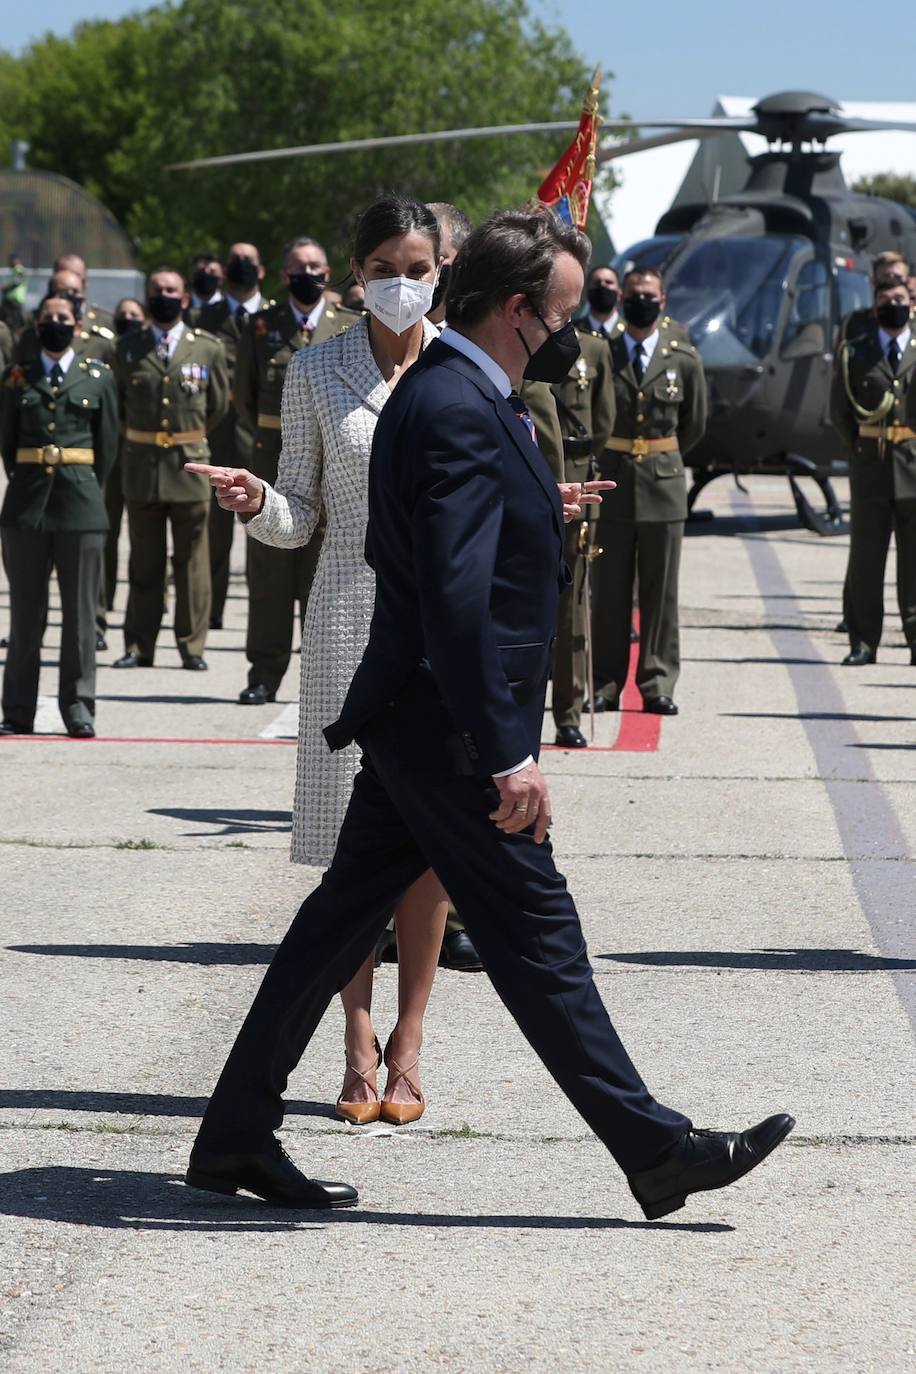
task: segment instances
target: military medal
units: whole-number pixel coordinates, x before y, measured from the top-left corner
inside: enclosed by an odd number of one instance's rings
[[[674,400],[678,399],[678,374],[676,369],[666,369],[667,385],[666,392],[668,400]]]
[[[581,391],[588,388],[588,364],[581,355],[576,361],[577,379],[577,389]]]

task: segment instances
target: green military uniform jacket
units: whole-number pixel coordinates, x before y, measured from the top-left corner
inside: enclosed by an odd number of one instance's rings
[[[581,336],[593,337],[602,341],[608,341],[612,343],[626,332],[626,322],[622,315],[618,315],[609,336],[603,332],[594,330],[590,326],[587,312],[574,321],[577,330]],[[659,327],[665,329],[672,338],[676,338],[680,342],[691,344],[689,332],[686,326],[679,321],[666,314],[659,319]]]
[[[600,457],[607,439],[613,432],[616,413],[616,398],[609,350],[603,340],[582,332],[579,339],[581,353],[562,383],[553,384],[552,389],[556,402],[564,444],[566,480],[572,482],[587,481],[592,469],[592,460]]]
[[[211,454],[206,434],[225,416],[229,402],[229,382],[225,352],[220,341],[203,329],[185,327],[171,358],[167,364],[157,357],[155,336],[151,328],[123,337],[118,344],[114,368],[124,432],[121,472],[125,500],[139,502],[190,503],[210,500],[210,484],[203,475],[183,472],[185,461],[208,462]],[[204,430],[202,438],[174,443],[170,435]],[[161,434],[157,441],[131,439],[130,431]]]
[[[622,333],[610,343],[616,402],[614,437],[630,440],[676,437],[678,448],[664,452],[633,454],[605,450],[600,463],[602,477],[618,484],[603,510],[606,519],[628,522],[662,522],[686,520],[688,506],[683,456],[698,442],[704,432],[706,420],[706,388],[701,360],[692,344],[682,341],[667,323],[661,322],[656,346],[641,381],[637,382]]]
[[[112,372],[102,361],[73,359],[56,391],[50,384],[38,355],[27,367],[16,364],[5,371],[0,389],[0,447],[9,482],[0,517],[0,525],[44,532],[107,532],[109,525],[101,487],[116,458],[118,439],[117,395]],[[95,456],[95,464],[35,463],[16,463],[19,450],[45,448],[50,459],[55,459],[55,449],[91,449]]]
[[[882,427],[903,426],[916,430],[916,388],[912,384],[916,359],[916,332],[911,333],[910,341],[902,355],[896,376],[892,372],[881,344],[877,322],[872,314],[862,333],[840,340],[831,391],[831,420],[850,455],[850,491],[854,500],[916,500],[916,440],[893,441],[893,429],[886,438],[860,436],[859,429],[862,424],[876,424]],[[879,409],[883,412],[879,418],[874,413]]]
[[[240,326],[235,316],[239,303],[225,293],[221,300],[201,306],[197,311],[192,311],[189,317],[196,326],[211,333],[222,343],[227,360],[230,389],[230,404],[223,421],[212,436],[213,461],[251,469],[254,450],[254,438],[250,428],[240,423],[234,403],[235,372],[241,343],[253,327],[256,313],[249,313],[245,324]],[[275,303],[262,297],[268,308]]]
[[[313,331],[300,330],[295,312],[287,301],[271,305],[254,316],[239,343],[236,357],[233,390],[233,399],[240,423],[255,440],[249,467],[261,479],[272,483],[276,482],[281,443],[280,417],[282,392],[289,363],[295,352],[306,346],[314,346],[342,332],[360,319],[361,314],[338,306],[326,305]]]

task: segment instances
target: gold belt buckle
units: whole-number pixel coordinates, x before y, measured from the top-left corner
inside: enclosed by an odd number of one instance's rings
[[[649,441],[645,438],[639,437],[632,440],[632,446],[631,451],[634,456],[646,456],[649,452]]]
[[[53,443],[42,447],[42,459],[45,465],[52,466],[59,464],[62,460],[61,448]]]
[[[173,446],[173,439],[171,434],[167,431],[157,431],[155,445],[164,448],[169,448]]]

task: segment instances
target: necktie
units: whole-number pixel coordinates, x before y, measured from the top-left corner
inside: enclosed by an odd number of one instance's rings
[[[247,322],[249,312],[245,309],[244,305],[239,304],[236,309],[235,316],[236,321],[240,329],[244,328]]]
[[[157,344],[157,356],[164,365],[168,364],[170,355],[169,346],[169,340],[167,335],[163,334],[160,338]]]
[[[644,349],[642,343],[636,343],[634,350],[632,362],[633,369],[637,382],[641,382],[645,371],[645,358]]]
[[[537,437],[534,422],[522,399],[517,392],[512,391],[507,398],[510,405],[527,430],[532,442],[537,445]]]
[[[896,338],[892,338],[887,349],[887,358],[892,372],[896,375],[900,359],[900,350]]]
[[[62,384],[64,377],[64,371],[56,361],[53,365],[49,375],[51,384],[54,388],[58,388]]]

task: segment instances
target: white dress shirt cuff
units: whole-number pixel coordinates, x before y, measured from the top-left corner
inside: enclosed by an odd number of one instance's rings
[[[533,756],[529,755],[523,761],[512,767],[491,775],[495,778],[505,777],[521,771],[534,762]]]

